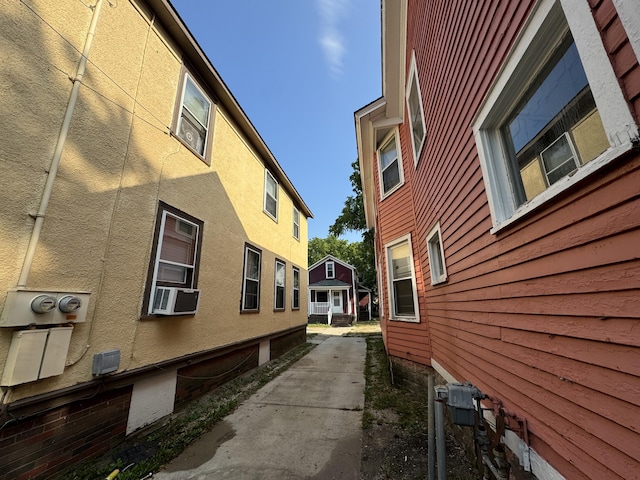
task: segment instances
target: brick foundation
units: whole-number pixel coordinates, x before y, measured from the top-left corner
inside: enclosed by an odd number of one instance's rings
[[[275,359],[295,347],[306,342],[306,327],[271,339],[270,342],[270,349],[271,353],[270,358],[271,360]]]
[[[105,452],[124,439],[132,388],[128,387],[96,395],[24,420],[9,424],[0,431],[0,480],[22,480],[51,477],[59,470],[98,454]]]
[[[259,345],[255,344],[226,354],[179,369],[176,390],[175,410],[180,409],[190,402],[213,390],[217,387],[238,376],[258,366]]]

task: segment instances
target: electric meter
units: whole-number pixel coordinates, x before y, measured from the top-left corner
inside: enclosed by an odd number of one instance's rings
[[[31,304],[31,310],[35,313],[41,314],[51,312],[56,308],[57,304],[56,297],[49,295],[42,294],[44,295],[39,295],[32,299]]]
[[[71,313],[76,311],[80,309],[82,305],[81,299],[75,296],[68,295],[61,297],[58,303],[58,307],[62,313]]]

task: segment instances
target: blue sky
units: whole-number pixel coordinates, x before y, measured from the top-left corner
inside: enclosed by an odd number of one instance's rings
[[[171,0],[175,8],[314,214],[314,218],[309,220],[309,238],[327,236],[329,227],[341,212],[347,196],[353,194],[350,182],[351,164],[357,157],[353,112],[381,96],[380,45],[380,0]],[[349,241],[360,241],[360,234],[342,236]]]

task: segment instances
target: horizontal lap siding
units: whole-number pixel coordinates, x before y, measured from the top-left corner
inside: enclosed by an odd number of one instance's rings
[[[410,0],[407,29],[407,68],[415,50],[428,135],[417,168],[413,164],[408,121],[400,127],[407,184],[395,194],[399,199],[379,206],[378,230],[385,242],[414,227],[413,245],[422,280],[419,286],[422,324],[385,323],[386,344],[392,355],[415,360],[430,352],[433,358],[460,381],[469,380],[503,403],[506,409],[528,419],[532,447],[568,478],[633,478],[640,469],[640,192],[640,158],[631,154],[494,236],[479,160],[471,126],[473,117],[535,2],[419,2]],[[629,56],[630,45],[610,0],[595,3],[594,16],[603,33],[603,40],[632,109],[640,96],[640,76],[636,59]],[[425,234],[440,220],[449,282],[431,287]],[[411,228],[409,214],[415,217],[415,226]]]

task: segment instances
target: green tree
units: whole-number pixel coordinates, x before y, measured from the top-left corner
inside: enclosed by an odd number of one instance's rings
[[[348,196],[341,213],[329,229],[329,234],[338,237],[348,232],[361,232],[363,241],[353,243],[349,259],[343,258],[347,262],[356,267],[363,285],[377,292],[375,265],[374,230],[367,228],[364,207],[359,163],[357,159],[351,164],[353,171],[350,177],[354,195]]]

